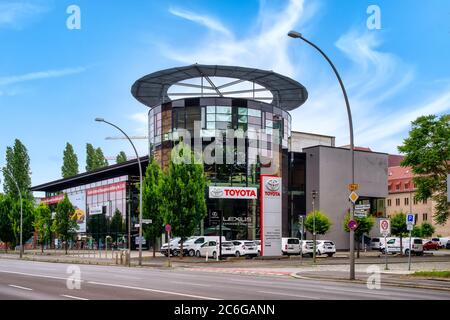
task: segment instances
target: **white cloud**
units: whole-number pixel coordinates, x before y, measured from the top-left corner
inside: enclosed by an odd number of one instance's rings
[[[148,112],[138,112],[140,113],[135,113],[130,116],[131,119],[138,122],[142,124],[147,124],[148,120]]]
[[[36,1],[33,3],[25,1],[16,1],[7,1],[0,3],[0,26],[7,26],[17,28],[21,26],[25,22],[29,19],[48,10],[45,6],[37,4],[36,5]]]
[[[56,78],[76,74],[86,71],[86,68],[82,67],[78,67],[76,68],[68,68],[57,70],[50,70],[19,75],[0,77],[0,86],[10,85],[22,82],[52,78]]]
[[[219,32],[226,36],[231,37],[232,35],[230,31],[218,21],[209,17],[196,14],[189,11],[173,8],[169,8],[169,12],[176,16],[192,21],[202,25],[213,31]]]

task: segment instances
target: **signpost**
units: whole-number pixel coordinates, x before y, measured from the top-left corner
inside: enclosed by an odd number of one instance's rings
[[[350,184],[348,185],[349,191],[355,191],[359,189],[359,184],[351,183],[353,184]]]
[[[357,229],[358,225],[356,221],[354,220],[349,220],[348,224],[348,228],[353,231]]]
[[[152,224],[152,219],[142,219],[142,223],[145,224]]]
[[[171,226],[170,224],[166,224],[165,227],[165,231],[167,232],[168,238],[168,267],[171,267],[170,257],[171,253],[170,251],[171,247],[171,240],[170,238]]]
[[[390,220],[386,219],[382,219],[381,221],[380,219],[380,232],[383,236],[384,238],[384,242],[385,250],[384,248],[385,260],[385,270],[388,270],[387,253],[387,236],[391,233],[391,229]]]
[[[411,236],[412,232],[415,222],[415,215],[411,213],[408,213],[406,217],[407,230],[409,231],[409,243],[408,262],[408,270],[411,270]]]

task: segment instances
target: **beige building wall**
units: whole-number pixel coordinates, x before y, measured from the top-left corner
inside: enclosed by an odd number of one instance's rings
[[[433,201],[427,200],[425,203],[421,201],[414,201],[414,192],[398,192],[398,193],[390,193],[386,199],[386,216],[389,218],[399,212],[408,213],[414,213],[416,216],[416,224],[420,225],[424,222],[429,222],[436,228],[434,236],[439,235],[444,236],[442,237],[450,236],[450,220],[444,225],[440,225],[435,222],[433,218],[435,205]]]

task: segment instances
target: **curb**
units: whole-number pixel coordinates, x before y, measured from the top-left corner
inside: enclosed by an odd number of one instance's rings
[[[311,277],[301,276],[296,273],[292,273],[290,276],[296,279],[307,280],[313,280],[320,281],[320,280],[332,282],[358,283],[362,284],[367,282],[359,279],[352,280],[346,279],[339,279],[323,277]],[[430,286],[417,285],[409,284],[398,283],[396,282],[383,281],[382,284],[393,287],[397,287],[414,288],[418,289],[437,290],[441,291],[450,292],[450,288]]]

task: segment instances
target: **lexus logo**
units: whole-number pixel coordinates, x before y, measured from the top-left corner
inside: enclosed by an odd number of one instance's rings
[[[214,197],[218,197],[216,198],[222,197],[224,193],[223,189],[215,188],[211,188],[210,190],[210,194]]]
[[[272,191],[278,191],[280,188],[280,181],[277,179],[270,179],[266,182],[266,186],[267,190]]]

